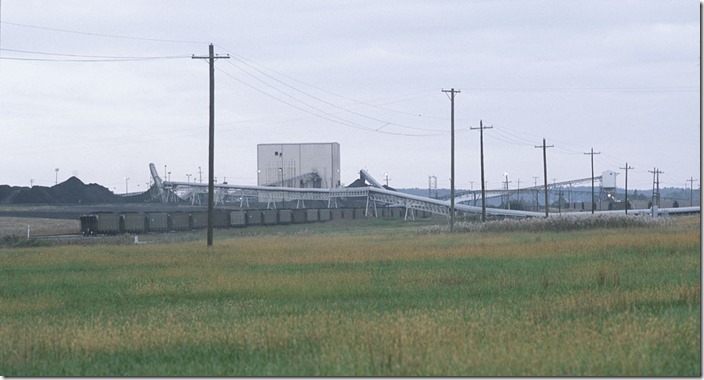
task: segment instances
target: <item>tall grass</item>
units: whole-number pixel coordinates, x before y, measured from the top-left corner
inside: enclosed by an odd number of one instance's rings
[[[211,250],[199,242],[137,246],[110,245],[50,247],[0,250],[0,373],[7,375],[56,376],[163,375],[295,376],[338,375],[384,376],[445,375],[482,376],[701,376],[700,224],[688,222],[654,228],[602,229],[563,233],[416,234],[412,231],[359,234],[324,234],[241,237],[217,242]]]
[[[577,216],[554,216],[546,218],[506,219],[489,221],[484,223],[474,222],[457,222],[453,229],[458,232],[513,232],[517,231],[526,232],[554,232],[577,231],[595,229],[606,229],[641,228],[648,227],[653,228],[667,226],[673,221],[669,218],[653,218],[645,215],[603,214],[589,216],[585,215]],[[423,226],[418,228],[418,232],[427,233],[449,232],[449,224]]]

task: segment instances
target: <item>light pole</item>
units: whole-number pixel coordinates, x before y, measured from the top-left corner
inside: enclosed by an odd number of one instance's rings
[[[283,176],[283,170],[282,166],[279,170],[281,174],[281,187],[283,188],[284,181]],[[284,193],[282,190],[282,204],[281,208],[283,209],[284,208],[284,204],[285,200],[284,197]]]
[[[58,183],[58,176],[59,168],[55,168],[55,185],[59,184]]]
[[[187,183],[190,183],[190,178],[192,174],[186,174],[187,178]]]
[[[168,172],[168,176],[167,179],[168,177],[167,181],[170,181],[170,177],[171,171]]]
[[[126,188],[125,193],[126,194],[128,194],[128,185],[129,177],[125,177],[124,180],[125,178],[125,187],[126,185],[125,190]]]
[[[281,162],[280,169],[279,169],[281,173],[281,187],[284,187],[284,183],[283,164],[284,166],[283,157],[283,152],[281,151],[282,152],[275,151],[275,156],[277,156],[281,158]],[[281,148],[283,148],[282,146]]]

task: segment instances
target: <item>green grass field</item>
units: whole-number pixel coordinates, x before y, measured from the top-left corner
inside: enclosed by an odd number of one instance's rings
[[[699,217],[682,217],[670,225],[657,228],[601,229],[575,232],[418,234],[414,223],[391,221],[276,227],[266,229],[217,231],[215,246],[208,250],[203,240],[169,244],[63,246],[0,249],[0,374],[8,376],[248,376],[337,376],[450,375],[473,376],[701,376],[701,246]]]

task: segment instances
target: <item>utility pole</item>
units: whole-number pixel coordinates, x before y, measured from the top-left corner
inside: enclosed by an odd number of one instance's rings
[[[634,167],[630,167],[626,161],[626,166],[619,169],[624,170],[625,170],[625,213],[628,214],[628,170],[630,169],[634,169]]]
[[[654,166],[653,171],[648,171],[649,173],[653,173],[652,194],[651,192],[651,207],[655,205],[655,184],[656,179],[655,175],[656,169]]]
[[[212,246],[213,242],[213,213],[214,191],[214,118],[215,114],[214,95],[215,82],[214,77],[214,64],[216,59],[228,59],[230,55],[224,56],[214,55],[214,50],[212,42],[209,46],[209,56],[197,56],[193,55],[191,59],[207,59],[209,63],[209,148],[209,172],[208,195],[208,219],[207,242],[207,246]]]
[[[482,120],[480,120],[480,128],[475,128],[470,127],[471,130],[475,130],[478,129],[480,132],[480,158],[481,176],[481,180],[482,188],[481,186],[482,209],[482,216],[481,218],[482,222],[486,222],[486,202],[485,185],[486,183],[484,177],[484,163],[483,140],[483,129],[490,129],[494,126],[488,127],[483,126]]]
[[[690,207],[694,206],[693,205],[693,182],[698,180],[694,180],[693,177],[690,177],[690,179],[685,181],[690,182]]]
[[[542,148],[543,152],[544,170],[544,183],[545,205],[545,217],[547,218],[549,214],[548,193],[548,186],[547,171],[546,148],[551,147],[555,147],[552,145],[548,146],[547,147],[546,142],[544,137],[542,146],[535,146],[535,148]]]
[[[665,173],[656,168],[654,168],[653,171],[649,171],[647,172],[653,173],[654,178],[653,187],[652,204],[653,206],[657,205],[659,208],[660,204],[659,181],[659,174],[663,174]]]
[[[536,207],[536,212],[539,211],[539,207],[538,200],[539,196],[537,184],[537,179],[540,177],[536,176],[533,176],[534,180],[535,197]]]
[[[521,204],[520,193],[520,179],[521,178],[517,179],[517,201],[520,205]]]
[[[508,178],[508,173],[504,172],[505,177],[505,181],[504,181],[506,193],[506,209],[510,209],[510,193],[509,184],[513,181],[509,181]]]
[[[657,204],[659,208],[660,206],[660,201],[659,182],[659,174],[663,173],[664,175],[664,172],[663,172],[658,169],[656,173],[657,179],[656,185],[657,193]]]
[[[595,209],[594,188],[594,155],[596,154],[600,154],[600,152],[594,152],[593,148],[592,147],[590,152],[584,153],[586,155],[591,155],[591,203],[592,201],[591,213],[594,214]]]
[[[442,89],[441,91],[445,93],[450,93],[449,98],[451,101],[451,179],[450,177],[451,185],[451,191],[450,198],[451,202],[450,207],[450,233],[454,232],[455,203],[455,196],[454,198],[455,191],[454,180],[455,182],[454,148],[454,104],[455,94],[460,93],[460,90],[456,90],[452,87],[450,90],[446,90]]]

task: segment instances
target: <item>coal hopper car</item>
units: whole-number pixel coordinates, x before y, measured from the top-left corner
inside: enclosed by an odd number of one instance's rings
[[[80,227],[82,235],[88,235],[103,234],[112,235],[121,233],[123,228],[122,221],[122,215],[110,212],[98,212],[88,215],[84,215],[80,217]]]

